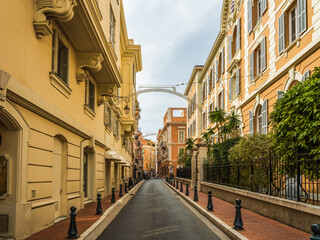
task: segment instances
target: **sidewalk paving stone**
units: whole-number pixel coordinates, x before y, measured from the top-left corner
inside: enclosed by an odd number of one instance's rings
[[[69,227],[70,221],[70,217],[69,217],[43,230],[32,235],[25,240],[63,240],[67,239],[67,234]],[[79,236],[84,232],[103,215],[95,215],[96,213],[97,202],[92,202],[87,204],[84,208],[76,212],[77,216],[76,217],[76,223]],[[111,193],[110,195],[101,200],[102,208],[104,212],[115,203],[111,203]],[[119,191],[115,191],[116,201],[117,201],[124,197],[127,193],[123,193],[123,197],[119,197]]]
[[[285,240],[283,239],[305,240],[310,239],[311,234],[305,232],[294,228],[287,225],[274,220],[263,216],[243,208],[242,207],[241,212],[244,227],[243,225],[244,230],[237,231],[241,234],[249,239],[256,240]],[[233,227],[233,222],[235,218],[235,205],[212,196],[212,200],[214,211],[210,213],[219,218],[229,226]],[[197,204],[206,209],[207,209],[208,195],[202,192],[198,192],[198,200]],[[189,194],[188,198],[193,201],[194,191],[189,188]],[[184,188],[184,192],[180,194],[185,194],[185,186]]]

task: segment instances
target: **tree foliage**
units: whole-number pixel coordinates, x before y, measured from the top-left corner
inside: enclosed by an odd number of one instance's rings
[[[178,163],[184,166],[185,167],[190,167],[191,165],[191,155],[187,153],[187,149],[183,149],[185,148],[181,149],[180,148],[178,155]]]
[[[231,148],[230,148],[229,152],[231,159],[236,160],[244,160],[242,161],[262,158],[268,156],[272,151],[273,147],[271,139],[266,135],[262,134],[256,134],[248,136],[247,136],[243,138],[235,145]]]
[[[317,67],[309,78],[304,81],[299,83],[287,92],[282,98],[278,100],[273,111],[270,116],[271,122],[273,129],[273,143],[278,153],[285,158],[289,158],[298,152],[307,152],[313,154],[316,158],[320,159],[320,68]]]
[[[229,160],[229,149],[238,143],[241,138],[239,137],[236,137],[227,139],[222,143],[213,145],[211,156],[212,157],[214,162],[228,162]]]

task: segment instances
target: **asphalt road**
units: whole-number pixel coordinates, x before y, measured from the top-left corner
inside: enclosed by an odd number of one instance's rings
[[[222,233],[214,227],[210,227],[210,224],[204,222],[180,200],[168,187],[164,185],[163,180],[152,179],[145,182],[141,187],[136,194],[109,225],[98,238],[98,240],[133,240],[137,239],[160,240],[205,240],[226,239]]]

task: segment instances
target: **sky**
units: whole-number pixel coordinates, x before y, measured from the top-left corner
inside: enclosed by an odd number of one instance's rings
[[[136,44],[141,45],[143,70],[136,75],[137,89],[141,86],[147,86],[156,87],[177,85],[176,90],[183,94],[190,77],[192,70],[195,65],[204,65],[207,58],[217,36],[219,31],[221,10],[223,0],[123,0],[125,14],[128,33],[128,38],[133,38]],[[166,111],[169,107],[187,107],[187,102],[183,99],[177,96],[166,93],[162,93],[152,92],[139,95],[137,100],[140,102],[141,114],[139,125],[143,134],[156,133],[163,127],[163,118]],[[156,140],[156,136],[148,136],[149,139]]]

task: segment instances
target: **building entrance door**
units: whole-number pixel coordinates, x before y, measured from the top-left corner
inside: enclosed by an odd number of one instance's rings
[[[54,153],[53,164],[53,182],[52,180],[53,188],[53,198],[56,202],[55,201],[54,214],[55,218],[57,218],[61,216],[61,204],[62,184],[62,171],[63,151],[63,144],[61,140],[57,137],[55,137],[54,140],[54,150],[53,155]]]
[[[88,197],[88,155],[86,151],[84,151],[83,164],[83,186],[84,198],[87,199]]]

